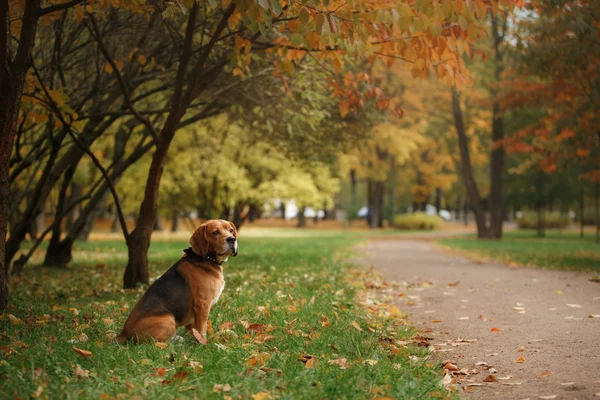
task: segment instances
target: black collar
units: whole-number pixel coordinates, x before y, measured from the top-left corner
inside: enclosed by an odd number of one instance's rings
[[[215,257],[213,257],[208,254],[205,256],[195,253],[191,247],[184,249],[184,251],[185,255],[189,257],[200,258],[200,259],[207,260],[219,266],[222,266],[223,262],[224,261],[217,261]]]

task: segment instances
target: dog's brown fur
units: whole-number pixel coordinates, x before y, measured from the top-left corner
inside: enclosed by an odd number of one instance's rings
[[[184,325],[190,331],[193,327],[205,338],[207,330],[208,316],[211,308],[217,301],[224,287],[223,273],[221,263],[230,256],[237,256],[237,232],[233,223],[223,220],[209,220],[197,228],[190,239],[191,249],[186,250],[186,254],[174,265],[148,288],[131,312],[118,338],[120,342],[131,341],[135,343],[154,340],[164,342],[174,336],[177,328]]]

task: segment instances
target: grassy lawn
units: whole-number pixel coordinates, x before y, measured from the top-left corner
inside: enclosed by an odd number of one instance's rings
[[[504,262],[548,268],[600,271],[600,245],[595,242],[595,237],[589,234],[584,239],[580,239],[578,233],[568,232],[548,231],[545,238],[537,238],[535,231],[517,231],[506,233],[501,241],[485,240],[478,240],[473,236],[458,238],[443,239],[438,241],[440,245],[480,256],[487,257]]]
[[[388,397],[404,399],[453,397],[439,385],[441,376],[439,363],[428,358],[429,350],[409,341],[416,333],[398,309],[382,302],[375,295],[378,278],[368,271],[353,269],[342,257],[359,238],[353,234],[314,234],[313,237],[275,238],[246,237],[240,239],[240,255],[225,265],[226,289],[210,315],[213,330],[205,347],[186,334],[181,343],[169,343],[165,348],[152,344],[119,346],[114,339],[143,289],[121,290],[121,278],[126,259],[125,244],[114,241],[98,241],[78,244],[75,260],[69,270],[55,270],[34,266],[26,268],[21,280],[11,282],[13,310],[0,317],[0,398],[94,398],[232,398],[236,399],[363,398]],[[151,249],[151,277],[156,278],[179,258],[187,242],[153,242]],[[89,359],[78,355],[71,346],[93,352]]]

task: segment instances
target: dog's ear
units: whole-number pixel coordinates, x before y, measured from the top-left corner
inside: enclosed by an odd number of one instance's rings
[[[236,257],[238,254],[238,245],[237,236],[238,238],[237,230],[235,226],[232,222],[229,222],[233,230],[233,234],[236,239],[236,241],[234,247],[234,251],[232,255],[234,257]]]
[[[190,242],[193,252],[202,256],[206,256],[208,252],[210,243],[207,239],[206,235],[207,225],[203,224],[195,230],[190,239],[189,243]]]
[[[237,239],[238,236],[236,227],[235,226],[233,223],[228,221],[231,226],[233,230],[233,234],[236,239]]]

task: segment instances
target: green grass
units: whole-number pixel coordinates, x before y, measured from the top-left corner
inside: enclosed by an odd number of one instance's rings
[[[428,349],[397,341],[410,339],[416,332],[396,310],[381,302],[372,289],[365,289],[365,282],[379,279],[363,270],[352,269],[342,257],[358,239],[354,234],[316,234],[312,237],[284,238],[241,238],[239,257],[231,259],[225,266],[226,289],[210,315],[214,333],[205,347],[187,335],[182,343],[169,343],[166,349],[152,344],[118,345],[113,338],[120,330],[129,312],[145,288],[121,290],[121,278],[126,259],[125,244],[107,240],[78,244],[74,264],[67,270],[48,269],[37,266],[27,267],[22,278],[11,283],[13,309],[0,320],[0,398],[28,398],[41,389],[42,398],[168,398],[250,398],[258,393],[268,393],[271,398],[292,399],[311,398],[370,398],[381,396],[410,399],[453,396],[440,387],[439,363],[429,359]],[[185,242],[153,242],[150,253],[152,278],[156,278],[181,256]],[[258,324],[273,330],[257,335],[243,327],[245,323]],[[307,355],[317,357],[310,369],[297,358]],[[91,358],[84,358],[72,351],[72,346],[91,351]],[[216,384],[231,386],[227,393],[214,391]],[[346,358],[349,369],[328,361]],[[89,378],[73,374],[76,368],[89,371]],[[230,331],[218,329],[225,322],[234,322]],[[88,341],[74,343],[83,333]]]
[[[490,240],[478,240],[473,236],[461,238],[442,239],[438,241],[440,245],[505,262],[512,262],[523,265],[573,270],[585,270],[600,271],[600,245],[595,243],[595,239],[592,235],[588,234],[587,238],[581,239],[577,233],[570,232],[548,231],[545,238],[538,238],[535,231],[524,231],[520,230],[515,232],[507,232],[502,240],[498,241]]]

